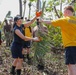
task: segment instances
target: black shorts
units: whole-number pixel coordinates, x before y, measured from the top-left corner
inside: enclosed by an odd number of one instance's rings
[[[22,45],[18,44],[15,44],[11,46],[11,51],[13,59],[14,58],[23,58],[22,49],[23,49]]]
[[[23,48],[30,48],[31,46],[31,41],[24,41],[23,44]]]
[[[76,64],[76,46],[71,46],[73,47],[66,47],[65,50],[65,63],[66,65],[71,64]]]

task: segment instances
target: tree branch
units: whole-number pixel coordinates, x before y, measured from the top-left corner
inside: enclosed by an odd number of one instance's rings
[[[72,0],[70,3],[70,5],[74,5],[72,4],[76,3],[76,0]]]
[[[60,17],[57,11],[55,5],[54,8],[56,14],[59,19]]]

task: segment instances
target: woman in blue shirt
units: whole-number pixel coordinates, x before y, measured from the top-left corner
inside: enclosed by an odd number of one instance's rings
[[[20,16],[16,16],[14,19],[15,24],[14,25],[14,39],[11,46],[11,50],[12,56],[14,59],[11,70],[11,74],[15,75],[15,68],[16,70],[17,75],[21,75],[21,70],[23,59],[22,51],[23,47],[23,43],[22,45],[23,41],[23,40],[27,41],[31,40],[36,41],[40,40],[36,37],[34,38],[32,38],[24,36],[22,32],[22,28],[23,26],[28,27],[35,21],[36,17],[27,23],[23,25],[22,24],[22,18]]]

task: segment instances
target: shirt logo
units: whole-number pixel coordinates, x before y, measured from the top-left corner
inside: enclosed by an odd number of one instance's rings
[[[74,20],[68,20],[69,23],[76,24],[76,21]]]

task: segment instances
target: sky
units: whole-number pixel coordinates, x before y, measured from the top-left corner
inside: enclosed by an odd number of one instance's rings
[[[11,10],[11,16],[13,16],[13,17],[17,15],[18,13],[19,15],[19,0],[0,0],[0,21],[3,21],[5,17],[9,10],[10,12]],[[26,10],[25,18],[26,17],[28,17],[28,12],[29,14],[28,10],[29,12],[28,2],[27,3],[26,7],[27,5]],[[32,14],[36,13],[35,12],[36,7],[33,7],[32,6],[32,10],[31,14]],[[26,1],[30,1],[28,0]],[[33,5],[35,6],[35,4]],[[34,13],[32,13],[33,11]],[[43,0],[41,0],[41,1],[42,1]],[[48,2],[48,1],[47,0],[47,2]]]
[[[11,16],[13,16],[13,17],[17,15],[18,13],[19,15],[19,0],[0,0],[0,21],[3,21],[5,17],[9,10],[10,12],[11,10]],[[36,5],[35,4],[37,3],[34,3],[31,9],[31,15],[35,14],[36,9]],[[29,9],[28,5],[29,1],[30,0],[27,0],[26,9],[25,13],[26,11],[25,17],[28,17]],[[23,1],[24,0],[22,0],[22,1]],[[41,0],[41,1],[42,1],[43,0]],[[32,12],[33,12],[33,13],[32,14]]]
[[[3,21],[4,19],[4,18],[8,12],[9,11],[11,11],[11,16],[13,16],[13,17],[17,15],[18,13],[19,15],[19,5],[18,1],[20,0],[0,0],[0,21]],[[28,7],[26,7],[27,13],[25,16],[27,17],[28,15]],[[28,6],[28,5],[27,4],[27,6]]]
[[[18,4],[18,0],[0,0],[1,1],[0,6],[0,21],[2,21],[7,13],[8,11],[12,11],[12,16],[16,16],[14,15],[18,14],[19,9]]]

